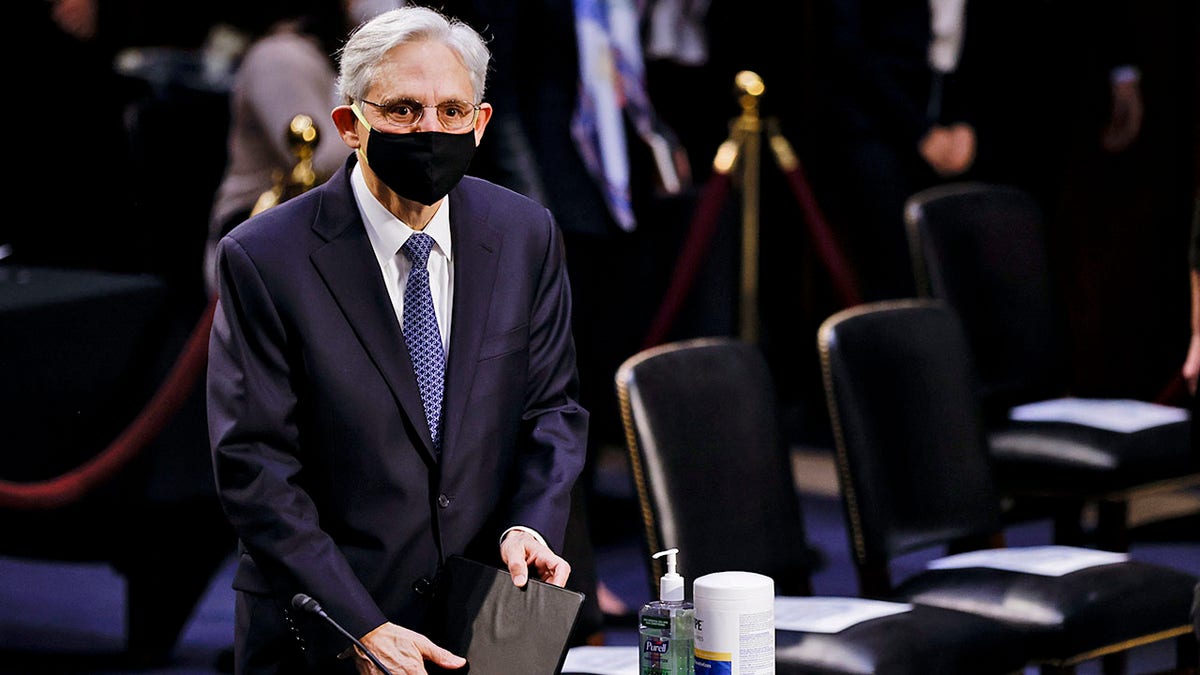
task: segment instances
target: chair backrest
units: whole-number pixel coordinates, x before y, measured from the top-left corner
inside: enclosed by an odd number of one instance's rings
[[[944,185],[918,192],[907,201],[905,216],[919,295],[945,300],[962,318],[978,368],[982,401],[987,415],[1002,414],[1012,405],[1062,395],[1067,369],[1043,233],[1043,211],[1025,190],[1010,186],[974,182]]]
[[[825,320],[818,330],[818,344],[835,443],[838,472],[862,593],[869,595],[888,591],[887,563],[899,555],[931,546],[974,540],[983,541],[1001,531],[1000,499],[991,472],[976,395],[970,354],[959,318],[940,301],[911,299],[870,303],[841,311]]]
[[[674,547],[679,549],[679,572],[684,575],[689,598],[692,580],[707,573],[732,570],[755,572],[773,577],[780,595],[809,595],[811,562],[789,451],[780,439],[776,394],[766,359],[756,345],[724,336],[673,342],[639,352],[625,361],[616,372],[616,389],[649,549],[654,552]],[[651,564],[653,584],[664,572],[661,558]]]

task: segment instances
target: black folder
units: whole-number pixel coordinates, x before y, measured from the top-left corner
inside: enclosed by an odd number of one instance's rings
[[[428,663],[429,673],[469,673],[473,675],[554,675],[560,672],[569,646],[569,638],[580,612],[584,594],[532,579],[522,588],[515,587],[508,571],[459,556],[452,556],[447,559],[439,578],[437,589],[440,620],[435,633],[437,644],[467,659],[469,665],[459,670],[442,670]]]

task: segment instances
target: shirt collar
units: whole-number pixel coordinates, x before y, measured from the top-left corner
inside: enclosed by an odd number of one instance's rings
[[[384,207],[370,191],[363,176],[361,164],[356,163],[351,172],[351,185],[362,216],[375,254],[381,267],[392,259],[412,234],[416,232]],[[433,238],[438,248],[448,259],[452,259],[449,212],[450,208],[450,200],[446,197],[430,221],[422,231]]]

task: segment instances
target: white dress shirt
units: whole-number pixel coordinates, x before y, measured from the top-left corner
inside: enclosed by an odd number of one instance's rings
[[[385,208],[370,191],[363,178],[361,164],[356,164],[351,173],[351,185],[388,293],[393,305],[398,323],[403,315],[403,296],[412,264],[400,249],[415,231]],[[430,278],[431,293],[444,353],[448,354],[453,298],[453,267],[452,246],[449,222],[449,200],[445,199],[423,231],[434,239],[435,244],[430,253],[427,265]]]

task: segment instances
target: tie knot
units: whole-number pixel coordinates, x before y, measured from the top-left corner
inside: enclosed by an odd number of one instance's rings
[[[432,236],[419,232],[412,234],[402,247],[402,250],[411,262],[415,268],[422,268],[426,267],[429,255],[434,243]]]

